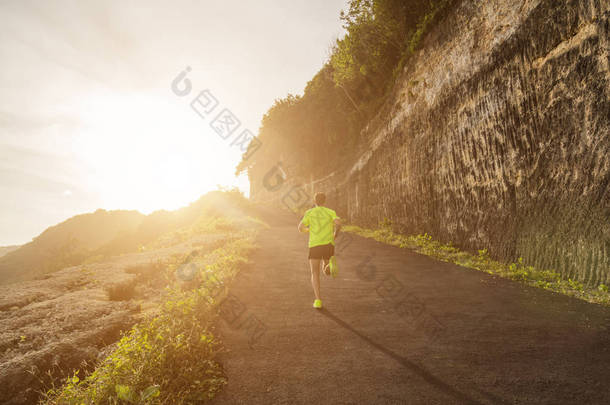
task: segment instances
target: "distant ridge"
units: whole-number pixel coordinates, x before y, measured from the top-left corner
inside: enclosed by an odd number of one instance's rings
[[[0,257],[1,257],[19,248],[21,246],[19,245],[13,245],[9,246],[6,246],[0,247]]]
[[[29,243],[15,247],[0,248],[5,249],[15,248],[0,255],[0,284],[29,280],[41,275],[67,267],[81,264],[88,258],[95,256],[109,256],[136,251],[140,245],[153,241],[163,234],[193,223],[205,212],[213,213],[217,210],[221,211],[227,198],[238,191],[223,192],[219,191],[211,191],[186,207],[173,211],[160,210],[147,215],[142,214],[137,211],[118,210],[108,211],[100,208],[94,212],[75,216],[47,229]]]

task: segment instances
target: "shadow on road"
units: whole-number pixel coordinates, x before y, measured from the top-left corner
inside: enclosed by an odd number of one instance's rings
[[[350,325],[335,315],[331,312],[324,308],[321,312],[322,314],[335,322],[339,325],[355,334],[371,346],[397,361],[403,366],[420,376],[427,382],[441,391],[465,403],[472,404],[482,404],[481,402],[454,388],[441,380],[420,366],[390,350],[357,331]],[[495,404],[511,404],[505,400],[487,392],[474,388],[474,390],[486,397]]]

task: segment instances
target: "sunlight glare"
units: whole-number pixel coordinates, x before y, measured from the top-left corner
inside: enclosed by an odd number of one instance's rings
[[[239,158],[238,151],[231,148],[210,130],[206,122],[200,120],[186,103],[173,103],[157,96],[141,95],[96,94],[80,104],[79,108],[86,130],[78,136],[74,152],[81,161],[89,177],[86,182],[99,193],[105,208],[112,209],[116,208],[133,209],[146,213],[159,209],[175,209],[194,201],[206,192],[215,189],[217,185],[234,186],[239,182],[233,175],[235,165]]]

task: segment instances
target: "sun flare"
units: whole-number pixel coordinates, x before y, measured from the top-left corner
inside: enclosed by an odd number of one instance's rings
[[[187,204],[206,192],[215,189],[217,185],[238,186],[245,191],[246,179],[235,179],[232,174],[237,151],[232,149],[211,131],[207,125],[185,104],[152,95],[108,94],[97,94],[78,106],[85,129],[75,141],[74,152],[81,161],[90,183],[95,185],[105,208],[129,208],[148,213],[157,209],[174,209]]]

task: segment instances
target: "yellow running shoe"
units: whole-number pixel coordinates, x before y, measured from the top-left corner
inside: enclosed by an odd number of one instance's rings
[[[331,275],[333,278],[337,277],[339,271],[335,256],[333,256],[330,258],[329,265]]]
[[[317,309],[321,309],[322,308],[322,304],[321,300],[317,299],[316,299],[313,304],[313,307]]]

